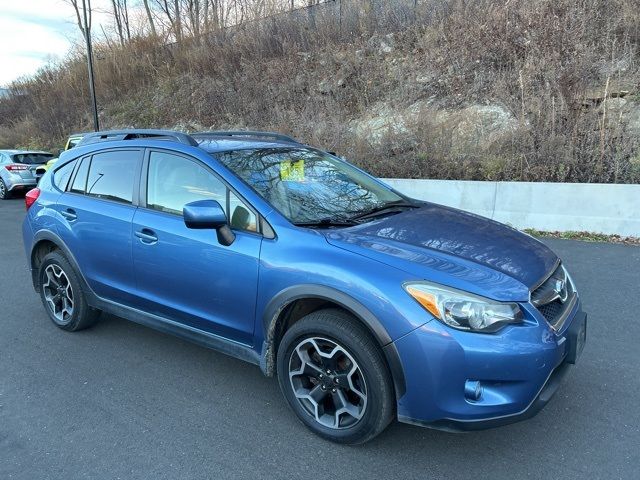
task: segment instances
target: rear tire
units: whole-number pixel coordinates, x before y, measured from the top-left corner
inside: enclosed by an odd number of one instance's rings
[[[338,309],[327,309],[314,312],[297,321],[285,334],[278,349],[277,368],[279,383],[284,396],[300,420],[313,432],[330,441],[346,444],[360,444],[370,440],[382,432],[393,419],[395,412],[395,399],[391,376],[379,346],[366,328],[350,314]]]
[[[11,194],[8,190],[4,182],[0,177],[0,200],[10,199]]]
[[[55,250],[44,257],[39,269],[39,276],[40,294],[44,307],[53,323],[60,328],[67,331],[78,331],[92,326],[99,319],[100,311],[92,308],[87,303],[79,280],[79,276],[65,256],[60,251]]]

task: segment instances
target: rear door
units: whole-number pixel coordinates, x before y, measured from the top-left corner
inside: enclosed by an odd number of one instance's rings
[[[132,262],[132,220],[137,207],[138,177],[141,166],[143,150],[128,148],[104,151],[83,158],[79,161],[66,192],[60,196],[56,208],[60,215],[59,234],[74,255],[89,285],[99,297],[126,304],[132,297],[131,292],[135,287]]]
[[[205,331],[246,344],[251,344],[253,336],[259,260],[262,237],[257,230],[257,214],[225,184],[212,170],[197,159],[167,151],[150,150],[143,166],[140,207],[136,212],[133,223],[133,251],[139,308]],[[195,230],[186,228],[181,210],[186,203],[203,199],[217,200],[226,211],[236,238],[232,246],[219,245],[215,230]]]

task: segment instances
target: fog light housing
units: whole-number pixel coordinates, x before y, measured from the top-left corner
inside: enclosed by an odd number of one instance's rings
[[[477,401],[481,399],[483,391],[483,388],[481,382],[476,380],[466,380],[465,384],[464,393],[466,399],[473,401]]]

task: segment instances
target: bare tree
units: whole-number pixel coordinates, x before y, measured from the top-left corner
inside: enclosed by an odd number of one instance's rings
[[[200,0],[185,0],[186,17],[189,21],[188,26],[190,26],[191,33],[196,36],[200,35],[201,27],[201,9]]]
[[[213,31],[278,13],[302,6],[321,3],[326,0],[135,0],[139,5],[143,5],[146,15],[146,22],[149,26],[148,30],[154,36],[167,34],[178,42],[187,36],[197,36]],[[114,17],[114,28],[121,42],[131,37],[127,29],[129,22],[128,2],[130,5],[133,0],[111,0]]]
[[[149,0],[143,0],[143,2],[145,9],[152,37],[156,37],[157,36],[157,32],[155,26],[154,17],[153,19],[152,11],[149,4]]]
[[[170,29],[177,41],[181,40],[183,36],[181,14],[182,16],[181,4],[180,0],[154,0],[155,4],[166,18]]]
[[[87,35],[91,28],[91,11],[90,0],[89,1],[88,9],[87,14],[87,24],[85,25],[81,11],[82,9],[81,0],[65,0],[65,2],[73,7],[76,15],[77,24],[82,33],[84,38],[86,39]]]
[[[99,129],[99,122],[95,89],[95,83],[93,73],[93,65],[91,39],[91,22],[92,18],[91,4],[91,0],[82,0],[82,16],[80,12],[80,0],[66,0],[66,2],[72,6],[76,14],[77,23],[82,33],[86,43],[87,51],[88,73],[90,94],[93,108],[94,128],[97,132]]]
[[[128,9],[127,4],[127,0],[111,0],[114,20],[116,29],[121,45],[124,45],[125,41],[131,40],[131,35]]]

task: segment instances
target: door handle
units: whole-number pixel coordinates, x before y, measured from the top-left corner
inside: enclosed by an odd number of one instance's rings
[[[145,228],[144,228],[140,231],[136,231],[135,234],[143,243],[149,244],[153,244],[157,243],[158,239],[158,238],[152,230]]]
[[[69,221],[73,221],[77,219],[77,216],[75,210],[69,208],[60,212],[63,217]]]

